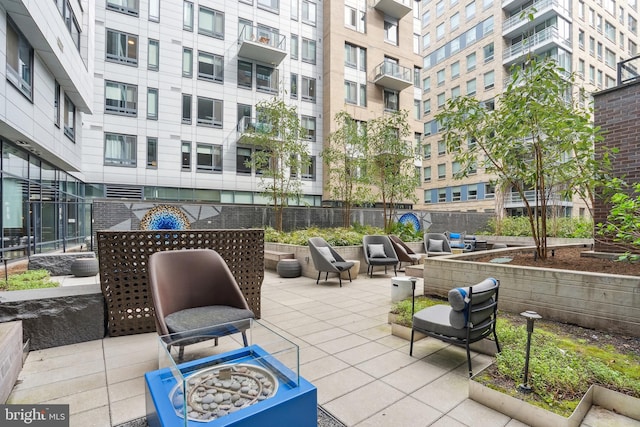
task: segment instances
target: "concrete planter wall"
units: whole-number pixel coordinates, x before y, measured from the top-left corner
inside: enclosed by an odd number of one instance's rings
[[[524,401],[497,391],[483,385],[472,379],[469,383],[469,398],[519,421],[533,427],[545,427],[549,426],[562,427],[579,427],[592,405],[597,405],[603,408],[636,420],[640,420],[640,400],[605,388],[597,385],[592,385],[583,397],[574,411],[568,418],[528,403]]]
[[[20,321],[1,323],[0,326],[0,402],[4,403],[10,394],[22,368],[23,344],[22,325]]]
[[[425,293],[445,296],[452,287],[477,283],[488,277],[494,277],[500,280],[500,309],[517,313],[527,310],[534,310],[544,317],[552,320],[576,324],[584,327],[636,336],[640,335],[640,277],[520,266],[505,264],[473,262],[473,259],[486,254],[472,253],[426,259],[423,273]],[[508,256],[509,248],[495,251],[497,257]]]

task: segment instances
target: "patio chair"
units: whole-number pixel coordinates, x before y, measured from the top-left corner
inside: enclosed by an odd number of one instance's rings
[[[421,255],[417,254],[410,248],[397,236],[393,235],[388,235],[389,238],[399,261],[398,269],[402,269],[402,262],[407,262],[412,265],[417,263],[420,261]]]
[[[148,263],[150,293],[155,307],[155,316],[157,332],[161,335],[175,334],[176,339],[168,345],[179,345],[179,360],[184,356],[184,346],[214,338],[216,346],[218,337],[241,332],[244,345],[247,346],[246,330],[254,316],[234,277],[223,258],[213,249],[193,249],[188,250],[161,251],[150,255]]]
[[[488,278],[483,281],[470,287],[453,289],[449,291],[448,296],[449,305],[437,305],[426,308],[413,315],[410,349],[410,356],[412,356],[415,332],[419,332],[442,341],[465,347],[467,355],[469,377],[473,375],[469,345],[492,335],[495,340],[497,352],[501,352],[496,331],[496,319],[498,299],[499,281],[493,278]],[[415,294],[412,298],[412,313],[414,308]]]
[[[445,231],[445,236],[447,237],[450,248],[461,249],[465,250],[465,232],[460,233],[456,232]]]
[[[367,273],[371,278],[375,266],[385,266],[385,275],[387,272],[387,267],[393,265],[395,277],[397,274],[397,266],[399,262],[398,258],[389,238],[384,235],[365,235],[363,238],[363,245],[364,259],[368,266]]]
[[[448,255],[452,254],[451,247],[449,246],[449,242],[447,238],[444,234],[440,233],[424,233],[424,241],[425,251],[428,256]]]
[[[355,264],[353,261],[345,261],[322,237],[313,237],[308,239],[309,250],[315,267],[318,272],[316,284],[319,283],[321,272],[325,272],[325,282],[328,278],[328,273],[337,273],[338,275],[340,287],[342,288],[341,273],[347,270],[350,283],[352,280],[350,270]]]

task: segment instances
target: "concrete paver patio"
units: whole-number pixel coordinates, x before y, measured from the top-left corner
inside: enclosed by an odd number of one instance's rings
[[[262,322],[300,346],[300,374],[318,388],[318,403],[348,426],[522,426],[525,425],[469,399],[465,350],[428,338],[414,344],[414,358],[408,355],[409,342],[392,335],[387,316],[391,303],[391,276],[377,271],[372,279],[362,274],[350,284],[347,280],[340,289],[337,278],[316,285],[314,278],[281,278],[273,272],[266,270],[262,293]],[[145,416],[144,373],[158,368],[157,334],[151,333],[111,338],[30,352],[18,381],[7,403],[62,403],[70,405],[72,427],[110,427]],[[583,423],[583,427],[602,427],[603,416],[593,409]],[[82,280],[71,278],[57,278],[65,286],[99,282],[95,276]],[[491,357],[474,353],[473,370],[478,371],[490,363]],[[618,416],[616,425],[639,427],[640,422]],[[422,280],[418,280],[418,293],[422,292]]]

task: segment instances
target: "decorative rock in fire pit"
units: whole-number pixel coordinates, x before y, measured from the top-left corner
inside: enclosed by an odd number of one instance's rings
[[[187,406],[187,418],[194,421],[207,422],[214,420],[263,400],[270,398],[276,394],[278,387],[278,380],[266,369],[256,365],[248,364],[227,365],[216,366],[199,371],[188,377],[187,381],[186,400],[179,384],[170,393],[170,399],[178,415],[182,417],[185,402]]]

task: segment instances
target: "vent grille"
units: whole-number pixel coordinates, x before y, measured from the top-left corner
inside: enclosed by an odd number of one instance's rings
[[[135,186],[116,185],[110,184],[112,185],[106,185],[106,198],[131,199],[136,199],[143,200],[143,188]]]

